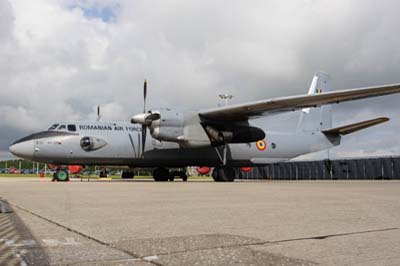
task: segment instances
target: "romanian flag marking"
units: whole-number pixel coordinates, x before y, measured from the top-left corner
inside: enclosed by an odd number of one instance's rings
[[[265,141],[263,140],[258,141],[256,142],[256,146],[259,151],[264,151],[266,149],[267,145]]]

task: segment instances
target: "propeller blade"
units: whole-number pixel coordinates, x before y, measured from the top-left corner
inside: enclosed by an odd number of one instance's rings
[[[144,123],[142,125],[142,156],[144,159],[145,146],[147,130],[147,126],[148,122],[150,125],[152,121],[147,121],[147,117],[145,115],[144,119]],[[143,108],[143,113],[146,114],[146,106],[147,88],[147,80],[144,81],[143,90],[144,101]]]
[[[147,127],[144,125],[142,125],[142,151],[141,155],[143,159],[144,157],[145,147],[146,137],[147,131]]]
[[[147,90],[147,80],[145,80],[144,83],[143,89],[144,103],[144,107],[143,112],[146,113],[146,106]]]

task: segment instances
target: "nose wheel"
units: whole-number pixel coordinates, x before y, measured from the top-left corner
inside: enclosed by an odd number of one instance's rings
[[[233,182],[236,177],[236,172],[234,168],[232,167],[217,167],[213,169],[212,176],[215,182]]]
[[[68,171],[67,171],[64,169],[59,169],[53,174],[53,178],[52,181],[57,181],[62,182],[69,181],[69,176]]]

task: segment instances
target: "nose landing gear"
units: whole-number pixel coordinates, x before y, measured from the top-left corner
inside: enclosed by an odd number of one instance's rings
[[[69,175],[67,170],[63,169],[57,169],[57,171],[53,174],[53,178],[52,181],[59,181],[63,182],[65,181],[69,181]]]

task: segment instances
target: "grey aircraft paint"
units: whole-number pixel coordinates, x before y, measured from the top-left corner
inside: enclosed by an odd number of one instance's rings
[[[143,157],[141,153],[141,128],[125,122],[76,122],[72,123],[57,123],[61,125],[74,125],[78,129],[74,132],[53,130],[57,133],[65,133],[63,134],[46,136],[38,138],[34,137],[30,139],[17,142],[10,147],[11,152],[18,156],[34,161],[57,164],[79,164],[86,165],[90,164],[105,165],[128,165],[133,167],[156,166],[174,166],[205,165],[216,166],[221,165],[222,147],[180,148],[180,144],[152,139],[149,131],[146,140],[146,150]],[[322,133],[312,132],[294,133],[270,132],[266,128],[265,149],[259,147],[257,143],[233,144],[227,144],[227,165],[244,166],[276,162],[288,159],[299,155],[324,149],[334,146]],[[102,148],[87,150],[82,144],[82,140],[89,137],[92,143],[96,142],[101,143]],[[256,126],[262,128],[261,120]]]
[[[133,167],[159,167],[210,166],[228,171],[230,167],[250,166],[284,161],[305,154],[328,149],[340,144],[341,131],[332,130],[332,113],[330,104],[400,92],[400,85],[395,85],[338,91],[331,91],[329,75],[322,72],[316,72],[307,95],[280,98],[214,109],[197,111],[180,111],[173,109],[165,109],[153,110],[136,115],[132,119],[132,123],[124,122],[63,122],[55,124],[45,131],[33,134],[15,142],[10,147],[10,151],[16,156],[39,162],[68,165],[74,164],[85,165],[117,165]],[[271,132],[263,116],[299,109],[303,110],[295,132]],[[352,124],[351,132],[389,120],[380,118],[362,126],[358,124]],[[143,136],[145,136],[145,146],[143,150]],[[142,128],[148,129],[142,133]]]

